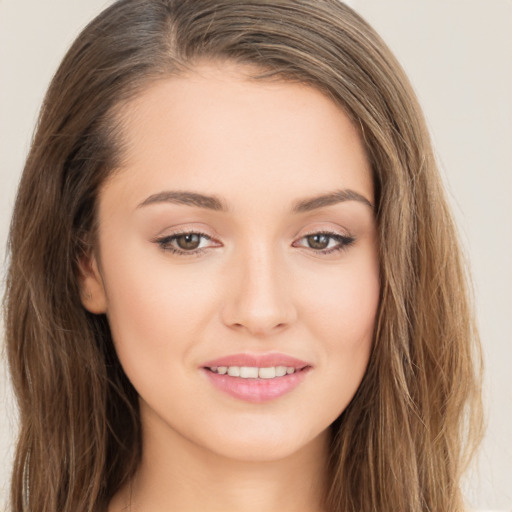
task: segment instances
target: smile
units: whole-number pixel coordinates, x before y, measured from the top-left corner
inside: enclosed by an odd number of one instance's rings
[[[226,374],[233,377],[239,377],[245,379],[273,379],[277,377],[283,377],[295,373],[296,369],[295,367],[280,366],[270,367],[227,366],[221,366],[217,367],[210,367],[209,370],[215,373],[222,375]]]
[[[247,402],[257,404],[277,399],[292,392],[305,380],[313,368],[309,366],[299,369],[284,366],[272,367],[245,367],[232,366],[220,368],[224,373],[219,373],[219,368],[208,367],[201,369],[215,389],[233,398]],[[285,368],[285,374],[277,376],[277,370],[281,374]],[[239,375],[229,375],[228,370],[233,374],[239,373]],[[255,376],[257,371],[259,377]]]

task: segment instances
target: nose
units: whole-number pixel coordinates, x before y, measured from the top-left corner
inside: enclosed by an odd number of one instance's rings
[[[284,330],[296,320],[297,314],[292,295],[291,286],[291,277],[285,268],[284,262],[278,263],[276,256],[272,251],[261,248],[248,256],[246,254],[240,255],[237,262],[231,266],[228,275],[225,291],[228,298],[224,305],[222,312],[222,320],[229,328],[245,332],[253,336],[264,337]]]

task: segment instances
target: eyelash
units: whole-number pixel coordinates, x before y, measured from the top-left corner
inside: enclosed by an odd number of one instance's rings
[[[171,243],[181,236],[190,235],[197,235],[208,240],[213,240],[210,236],[204,233],[195,231],[184,231],[182,232],[178,232],[171,235],[156,239],[154,242],[158,244],[162,250],[181,256],[197,256],[205,252],[207,248],[202,248],[186,251],[172,246]],[[319,254],[326,255],[347,250],[356,241],[355,237],[342,235],[338,233],[326,231],[320,231],[307,234],[300,238],[299,241],[315,235],[326,236],[338,242],[336,247],[328,249],[317,250],[310,248],[313,251]]]

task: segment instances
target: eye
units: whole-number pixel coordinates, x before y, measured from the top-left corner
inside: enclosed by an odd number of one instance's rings
[[[294,246],[305,247],[313,250],[321,254],[327,254],[347,249],[351,245],[355,242],[355,238],[350,236],[340,235],[339,233],[325,232],[319,232],[307,235],[301,238],[299,241],[294,243]]]
[[[212,246],[213,240],[206,234],[198,232],[180,232],[171,235],[156,239],[155,242],[165,251],[185,256],[201,254],[206,248]]]
[[[164,251],[183,256],[191,256],[200,254],[210,247],[218,246],[219,244],[213,241],[211,237],[204,233],[196,232],[180,232],[153,240]],[[304,247],[321,254],[328,254],[347,249],[352,244],[355,242],[355,238],[331,232],[319,232],[306,235],[293,244],[294,247]]]

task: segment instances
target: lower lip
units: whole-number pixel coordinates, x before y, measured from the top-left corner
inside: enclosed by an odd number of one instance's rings
[[[216,388],[233,397],[247,402],[260,403],[270,401],[278,398],[294,390],[304,379],[311,367],[307,367],[292,374],[270,379],[246,379],[238,377],[233,377],[226,374],[222,375],[211,371],[205,368],[202,369]]]

